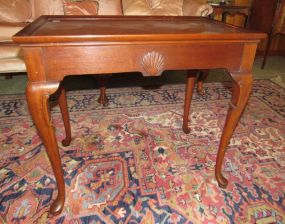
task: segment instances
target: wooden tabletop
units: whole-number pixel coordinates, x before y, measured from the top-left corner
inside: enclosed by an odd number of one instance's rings
[[[13,41],[20,43],[40,43],[63,42],[86,41],[130,41],[134,40],[138,41],[143,40],[147,41],[156,40],[216,40],[223,39],[238,40],[243,39],[254,40],[258,40],[266,36],[262,33],[258,33],[201,17],[164,17],[122,16],[42,16],[33,23],[27,26],[13,37]]]

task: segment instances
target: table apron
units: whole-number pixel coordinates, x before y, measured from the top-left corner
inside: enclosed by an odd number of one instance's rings
[[[60,80],[67,75],[96,74],[116,73],[127,72],[140,72],[145,76],[159,76],[163,71],[168,70],[206,69],[225,68],[238,71],[243,57],[244,48],[245,44],[239,43],[218,44],[177,44],[159,45],[155,44],[151,45],[122,45],[100,46],[49,46],[41,47],[41,56],[44,63],[45,77],[49,80]]]

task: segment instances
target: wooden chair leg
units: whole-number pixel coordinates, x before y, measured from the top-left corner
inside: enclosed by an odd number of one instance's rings
[[[208,76],[209,74],[209,70],[201,70],[199,73],[198,77],[197,86],[197,90],[200,95],[204,95],[205,93],[205,91],[203,87],[203,83]]]
[[[111,75],[103,75],[105,76],[99,75],[94,75],[93,77],[96,79],[99,85],[100,91],[100,95],[97,101],[104,106],[106,106],[108,102],[108,99],[106,93],[106,88],[109,78],[110,80]]]

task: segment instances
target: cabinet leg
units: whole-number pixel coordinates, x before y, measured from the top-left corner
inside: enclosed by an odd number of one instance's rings
[[[59,214],[62,210],[64,206],[65,198],[65,187],[62,168],[61,161],[56,138],[54,131],[54,128],[52,124],[50,111],[49,104],[49,96],[55,92],[59,86],[59,82],[49,83],[32,83],[32,82],[28,84],[26,92],[27,100],[30,113],[41,138],[45,147],[48,157],[52,167],[56,180],[58,192],[57,196],[55,200],[52,204],[50,208],[50,213],[54,215]]]
[[[189,70],[187,76],[185,97],[184,106],[183,123],[183,129],[184,133],[188,134],[190,131],[190,129],[188,125],[190,108],[191,101],[192,99],[193,91],[195,83],[197,71],[195,70]]]
[[[230,73],[233,79],[232,97],[229,110],[228,111],[224,127],[223,129],[219,147],[216,162],[215,173],[216,179],[220,187],[225,188],[228,183],[227,179],[223,176],[221,171],[222,169],[223,161],[227,147],[234,131],[237,125],[241,115],[246,105],[251,91],[252,85],[252,80],[253,78],[251,73]]]
[[[273,38],[271,32],[268,36],[268,42],[266,46],[265,52],[264,53],[264,57],[263,59],[261,68],[264,69],[265,67],[265,66],[267,59],[270,48],[271,47],[272,39]]]
[[[68,108],[67,104],[67,100],[65,90],[63,86],[61,84],[59,91],[60,91],[59,94],[58,101],[62,116],[64,124],[66,135],[65,139],[62,140],[62,144],[63,146],[67,146],[70,144],[71,140],[71,133],[70,122]]]

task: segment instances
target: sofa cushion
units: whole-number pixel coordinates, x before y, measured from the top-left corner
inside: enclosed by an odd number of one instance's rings
[[[213,11],[213,9],[211,5],[200,2],[197,1],[199,0],[192,1],[194,0],[184,0],[183,9],[183,15],[186,16],[206,16],[210,15]]]
[[[123,10],[124,15],[152,15],[171,16],[182,16],[182,12],[183,0],[122,0]]]
[[[62,0],[30,0],[32,7],[32,18],[33,20],[37,18],[42,15],[62,15],[64,14],[63,9],[63,4]]]
[[[99,15],[123,15],[122,9],[122,5],[121,0],[98,0],[99,4],[98,16]]]
[[[0,22],[7,22],[14,23],[21,22],[25,22],[31,18],[32,14],[30,2],[27,0],[0,0]]]
[[[64,8],[64,13],[67,15],[97,15],[98,13],[98,2],[94,0],[63,0]]]

